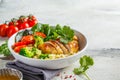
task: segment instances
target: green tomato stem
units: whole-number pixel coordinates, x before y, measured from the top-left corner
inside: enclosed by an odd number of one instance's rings
[[[89,76],[88,76],[86,72],[83,72],[84,76],[85,75],[88,80],[91,80]]]

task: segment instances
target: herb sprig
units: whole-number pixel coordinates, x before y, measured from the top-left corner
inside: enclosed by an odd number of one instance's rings
[[[4,54],[2,55],[6,56],[9,56],[11,54],[8,48],[8,44],[7,46],[8,42],[9,41],[5,41],[5,43],[3,43],[0,47],[0,55]]]
[[[90,56],[84,55],[84,56],[80,58],[79,62],[81,66],[78,68],[74,68],[73,72],[78,75],[80,74],[84,74],[82,75],[87,76],[85,77],[89,80],[91,80],[87,74],[86,72],[89,68],[91,66],[95,63],[94,62],[92,58]]]
[[[32,33],[37,32],[41,32],[45,33],[47,37],[43,40],[45,41],[58,39],[59,38],[61,42],[66,44],[67,43],[70,41],[72,41],[74,35],[74,31],[68,26],[64,25],[66,26],[61,26],[58,24],[55,26],[54,27],[49,25],[50,24],[45,24],[37,23],[34,27],[33,26],[31,30],[34,32]]]

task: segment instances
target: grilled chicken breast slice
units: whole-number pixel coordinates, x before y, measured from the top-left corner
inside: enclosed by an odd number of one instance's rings
[[[69,51],[61,42],[57,41],[55,41],[60,47],[63,51],[64,54],[68,54],[69,52]]]
[[[44,44],[38,46],[39,49],[43,51],[43,53],[50,53],[57,54],[57,51],[52,45],[48,43],[44,43]]]
[[[52,45],[52,47],[53,45],[55,49],[56,47],[57,53],[58,54],[63,54],[63,51],[59,45],[53,40],[45,42],[48,43]]]
[[[71,54],[76,53],[79,49],[78,39],[76,35],[75,37],[74,35],[73,40],[66,44],[64,44],[56,40],[52,40],[48,41],[43,44],[38,46],[39,49],[43,51],[43,53],[47,53],[58,54]]]
[[[76,53],[79,49],[78,41],[76,40],[72,40],[74,41],[71,41],[67,44],[65,44],[66,48],[68,48],[68,49],[70,53],[71,54]]]

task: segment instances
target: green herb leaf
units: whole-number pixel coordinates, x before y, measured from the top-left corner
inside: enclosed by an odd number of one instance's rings
[[[69,41],[72,41],[74,35],[74,31],[72,29],[71,30],[69,26],[64,26],[63,29],[61,30],[61,34],[60,35],[61,35],[60,41],[64,43],[68,43]],[[60,33],[60,32],[59,32]]]
[[[90,79],[86,73],[87,69],[90,69],[88,68],[94,64],[94,63],[93,59],[89,56],[84,55],[86,56],[81,57],[79,61],[81,66],[78,68],[74,68],[73,72],[78,75],[81,74],[85,75],[88,79],[89,80],[90,80]]]
[[[34,32],[38,31],[39,33],[39,31],[45,33],[47,37],[43,40],[45,41],[50,40],[54,40],[59,38],[61,42],[66,44],[67,43],[72,40],[74,35],[74,31],[72,29],[71,30],[69,26],[63,26],[63,27],[58,24],[54,27],[53,26],[49,26],[49,24],[43,24],[37,23],[34,27],[33,26],[31,30]]]
[[[84,67],[88,66],[88,67],[93,65],[94,64],[93,59],[89,56],[85,56],[87,55],[83,56],[84,57],[80,58],[80,61],[79,61],[82,67]]]
[[[42,24],[41,23],[37,23],[37,24],[33,26],[31,30],[34,32],[39,32],[41,30]]]
[[[8,43],[6,40],[5,43],[3,43],[0,47],[0,54],[3,54],[5,56],[9,56],[11,54],[9,50],[7,45]]]

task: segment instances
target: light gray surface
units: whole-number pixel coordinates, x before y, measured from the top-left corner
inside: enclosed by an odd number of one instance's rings
[[[89,76],[90,76],[92,80],[120,80],[120,68],[119,70],[120,66],[120,49],[106,49],[108,50],[104,49],[106,50],[88,50],[81,54],[81,56],[85,55],[89,55],[93,57],[95,64],[94,62],[94,66],[89,69],[88,72],[87,72]],[[79,66],[79,62],[77,60],[74,64],[62,70],[64,71],[61,71],[60,76],[57,76],[52,79],[52,80],[63,80],[63,77],[64,79],[66,75],[72,75],[70,74],[74,75],[75,79],[76,77],[77,79],[78,80],[86,80],[86,79],[80,76],[78,76],[73,74],[73,72],[72,72],[74,68]],[[0,68],[6,67],[5,66],[6,61],[0,60]],[[66,79],[67,80],[71,80],[74,78],[68,79],[70,78]],[[65,71],[65,75],[64,73]],[[61,78],[62,75],[62,79]]]
[[[52,25],[54,25],[58,23],[64,25],[70,25],[72,28],[77,30],[83,33],[87,37],[88,41],[88,47],[86,52],[81,55],[83,55],[85,54],[93,56],[94,60],[95,60],[95,64],[88,72],[88,73],[91,77],[94,80],[120,80],[120,49],[114,49],[115,48],[120,48],[120,35],[119,37],[120,31],[120,0],[3,0],[6,2],[1,5],[0,3],[0,23],[2,23],[7,20],[9,20],[14,17],[17,17],[21,15],[27,15],[30,13],[34,14],[38,19],[41,23],[48,23]],[[78,66],[78,62],[75,63],[75,64],[67,68],[62,72],[67,71],[67,73],[72,73],[72,71],[73,67],[77,67]],[[6,61],[4,61],[0,60],[0,68],[3,68]],[[0,37],[0,45],[4,40],[4,39]],[[113,49],[109,49],[112,48],[114,48]],[[105,48],[104,50],[102,49]]]
[[[35,15],[39,20],[42,23],[48,23],[52,25],[59,24],[66,25],[70,25],[72,28],[77,30],[83,33],[87,37],[88,41],[89,44],[88,49],[92,49],[111,48],[119,48],[120,46],[120,35],[119,37],[120,31],[120,4],[119,6],[120,0],[3,0],[4,2],[4,3],[0,5],[0,23],[2,23],[6,20],[10,20],[11,18],[20,16],[21,15],[27,15],[31,13]]]

